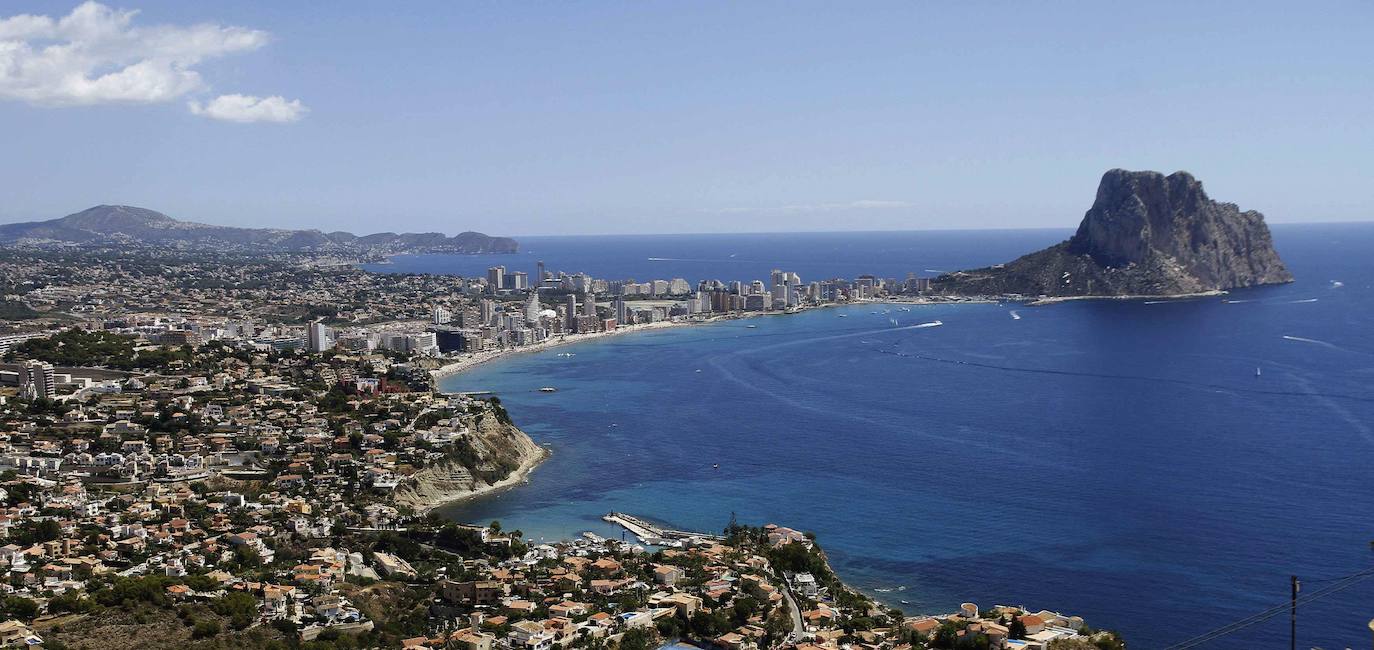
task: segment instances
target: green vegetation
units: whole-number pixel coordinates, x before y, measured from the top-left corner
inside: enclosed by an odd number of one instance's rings
[[[16,544],[26,546],[59,539],[62,533],[61,526],[56,520],[49,519],[41,520],[24,520],[10,535],[10,541]]]
[[[621,639],[619,646],[619,650],[651,650],[657,646],[655,634],[653,630],[644,628],[635,628],[625,632]]]
[[[256,597],[243,592],[232,592],[212,602],[211,609],[216,613],[229,618],[234,629],[243,629],[251,625],[257,614],[258,605]]]
[[[15,346],[6,357],[11,360],[24,359],[37,359],[61,366],[95,366],[126,370],[137,368],[159,369],[167,367],[176,361],[189,362],[192,357],[192,350],[187,346],[176,348],[153,348],[135,352],[135,337],[100,331],[90,332],[76,328],[72,328],[47,338],[30,339]]]
[[[22,302],[7,300],[0,300],[0,320],[8,320],[12,321],[27,320],[44,317],[46,314],[32,309]]]

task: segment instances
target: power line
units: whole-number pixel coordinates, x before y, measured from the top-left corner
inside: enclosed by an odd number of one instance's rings
[[[1195,647],[1276,617],[1282,614],[1294,604],[1290,602],[1285,602],[1174,645],[1168,647],[1167,650],[1182,650]],[[1374,576],[1374,567],[1342,578],[1336,578],[1334,583],[1297,599],[1296,604],[1306,604],[1343,590]]]
[[[1292,606],[1293,602],[1280,604],[1260,612],[1176,645],[1170,646],[1170,650],[1178,650],[1195,647],[1281,615],[1286,609]],[[1302,604],[1314,601],[1347,588],[1370,577],[1374,577],[1374,568],[1350,576],[1343,581],[1329,586],[1298,599],[1296,604]]]

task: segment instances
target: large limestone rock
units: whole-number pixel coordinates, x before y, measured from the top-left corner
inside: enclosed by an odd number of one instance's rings
[[[1254,211],[1241,212],[1235,204],[1211,201],[1199,181],[1184,171],[1166,176],[1157,172],[1114,169],[1103,175],[1095,201],[1071,239],[1003,265],[948,274],[934,281],[938,291],[955,294],[1056,296],[1177,295],[1287,282],[1293,279],[1275,250],[1262,214]]]

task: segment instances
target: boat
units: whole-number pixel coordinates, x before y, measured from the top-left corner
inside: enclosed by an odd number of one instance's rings
[[[1261,368],[1257,367],[1256,366],[1255,373],[1255,377],[1257,377],[1257,378],[1261,376]]]
[[[838,317],[841,318],[845,318],[848,316],[845,314],[838,314]]]
[[[719,464],[717,463],[718,464],[713,464],[713,469],[719,469]]]
[[[539,388],[539,392],[544,392],[548,393],[557,392],[557,387],[546,386]]]
[[[746,328],[752,329],[757,328],[757,325],[751,324],[747,325],[746,324]]]

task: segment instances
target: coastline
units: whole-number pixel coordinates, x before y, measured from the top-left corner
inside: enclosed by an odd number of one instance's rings
[[[540,452],[524,459],[519,466],[506,477],[494,483],[459,492],[443,492],[424,498],[408,499],[404,505],[410,506],[416,515],[423,515],[438,508],[490,495],[528,482],[530,474],[553,454],[550,449],[538,447]]]
[[[516,354],[537,352],[566,345],[592,341],[611,336],[710,323],[717,319],[698,321],[662,321],[655,323],[618,327],[613,331],[565,335],[530,345],[480,352],[444,365],[430,372],[433,379],[437,381],[492,361]]]
[[[615,330],[582,334],[567,334],[534,344],[476,353],[446,364],[429,372],[436,382],[479,366],[515,354],[540,352],[552,348],[592,341],[614,336],[681,327],[699,326],[734,320],[795,315],[813,310],[851,306],[891,304],[909,305],[978,304],[997,304],[1005,301],[982,297],[947,299],[932,299],[923,297],[911,299],[889,298],[846,303],[829,303],[801,308],[794,311],[773,311],[718,314],[707,318],[661,321],[653,323],[619,326]]]
[[[1049,305],[1072,301],[1089,300],[1122,300],[1126,301],[1149,300],[1169,301],[1222,296],[1230,294],[1225,290],[1210,290],[1206,291],[1178,294],[1146,294],[1112,295],[1061,296],[1047,297],[1042,297],[1026,301],[1024,305],[1032,307]]]

